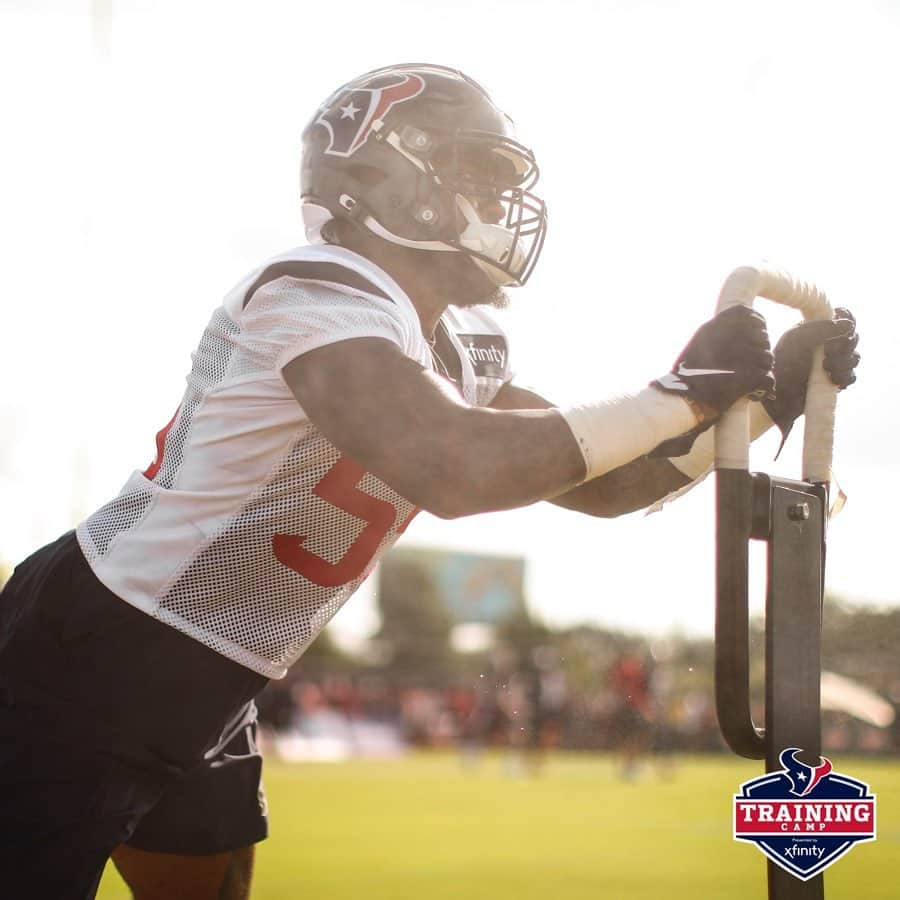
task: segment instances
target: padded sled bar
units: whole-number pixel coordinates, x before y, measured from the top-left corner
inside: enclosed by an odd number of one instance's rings
[[[758,296],[799,310],[807,321],[832,318],[832,309],[824,294],[813,285],[798,281],[785,272],[767,265],[737,268],[726,280],[720,292],[716,312],[738,305],[752,306]],[[822,367],[822,348],[814,356],[807,394],[803,457],[803,480],[812,483],[826,483],[829,479],[832,454],[837,387],[831,383]],[[738,402],[723,416],[716,428],[716,469],[747,469],[749,464],[748,400]]]

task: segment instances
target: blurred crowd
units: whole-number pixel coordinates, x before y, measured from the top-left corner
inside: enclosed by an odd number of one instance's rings
[[[633,777],[651,760],[663,770],[675,753],[725,752],[714,709],[712,642],[670,639],[654,641],[586,627],[562,633],[534,627],[507,632],[486,652],[459,658],[453,667],[433,653],[435,668],[391,665],[391,654],[382,652],[378,661],[365,663],[338,654],[333,647],[325,657],[300,662],[291,679],[271,684],[259,699],[261,721],[272,749],[288,758],[313,759],[402,752],[410,748],[457,748],[465,759],[475,761],[483,750],[501,748],[521,765],[537,769],[553,749],[606,751],[616,754],[623,779]],[[843,709],[823,710],[823,746],[826,752],[896,753],[900,748],[900,723],[875,725]],[[877,690],[900,710],[900,682],[894,661],[881,660],[875,646],[855,649],[852,655],[825,640],[830,659]],[[762,723],[762,631],[755,630],[754,694],[760,698],[754,716]]]

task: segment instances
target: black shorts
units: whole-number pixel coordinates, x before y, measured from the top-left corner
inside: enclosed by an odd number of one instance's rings
[[[268,833],[266,800],[262,780],[262,758],[258,749],[256,708],[251,700],[228,729],[220,746],[207,753],[204,763],[170,785],[156,804],[140,821],[126,844],[140,850],[187,855],[208,855],[238,849],[264,840]]]
[[[22,562],[0,595],[0,872],[8,896],[91,898],[109,853],[122,842],[164,852],[211,853],[257,841],[266,834],[258,799],[260,760],[255,748],[252,723],[239,719],[267,679],[233,662],[127,604],[107,590],[93,574],[71,533]],[[232,815],[229,797],[241,795],[236,805],[253,811],[252,817]]]

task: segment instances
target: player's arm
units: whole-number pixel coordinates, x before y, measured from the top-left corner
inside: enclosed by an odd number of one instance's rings
[[[795,421],[803,412],[814,348],[824,344],[824,367],[831,381],[842,390],[856,381],[856,366],[860,360],[854,316],[846,309],[836,309],[833,320],[803,323],[787,331],[779,341],[774,352],[775,392],[760,403],[751,405],[750,432],[753,440],[776,424],[786,439]],[[711,467],[714,455],[712,431],[706,431],[694,440],[675,440],[655,449],[652,457],[643,456],[551,499],[553,503],[591,515],[610,517],[644,508],[687,484]],[[507,383],[498,393],[492,406],[504,409],[547,408],[553,404],[534,392]],[[666,446],[674,453],[679,442],[683,453],[672,461],[664,457]]]
[[[451,385],[410,358],[393,342],[379,338],[355,338],[326,345],[297,357],[282,370],[283,377],[312,423],[337,447],[412,503],[437,515],[450,518],[484,511],[522,506],[570,488],[585,477],[584,460],[566,422],[556,409],[501,411],[472,407],[463,402]]]
[[[593,516],[613,517],[644,508],[688,483],[691,479],[664,458],[651,458],[645,455],[589,481],[583,483],[557,496],[548,498],[554,504]],[[552,403],[536,393],[509,383],[501,388],[492,404],[492,408],[510,410],[553,408]]]
[[[473,407],[463,402],[449,384],[405,355],[397,344],[382,338],[356,338],[330,343],[303,353],[283,367],[282,376],[309,418],[334,445],[418,506],[446,518],[520,506],[559,495],[647,453],[661,442],[690,430],[698,423],[697,409],[726,409],[738,396],[771,386],[771,357],[763,318],[743,307],[720,314],[700,328],[678,361],[695,359],[721,369],[727,363],[733,369],[715,374],[672,373],[637,394],[565,409],[502,410]]]

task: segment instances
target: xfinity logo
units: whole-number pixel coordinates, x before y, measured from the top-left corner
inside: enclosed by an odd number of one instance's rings
[[[491,377],[503,377],[507,359],[507,346],[505,338],[501,335],[491,334],[484,335],[458,334],[459,339],[475,371],[476,376]]]
[[[826,849],[814,846],[809,847],[791,846],[784,850],[784,855],[792,859],[799,856],[810,856],[819,859],[824,855]]]
[[[466,351],[473,364],[480,362],[494,362],[502,366],[505,364],[505,350],[497,348],[493,343],[488,347],[477,347],[473,341],[470,341],[466,346]]]

